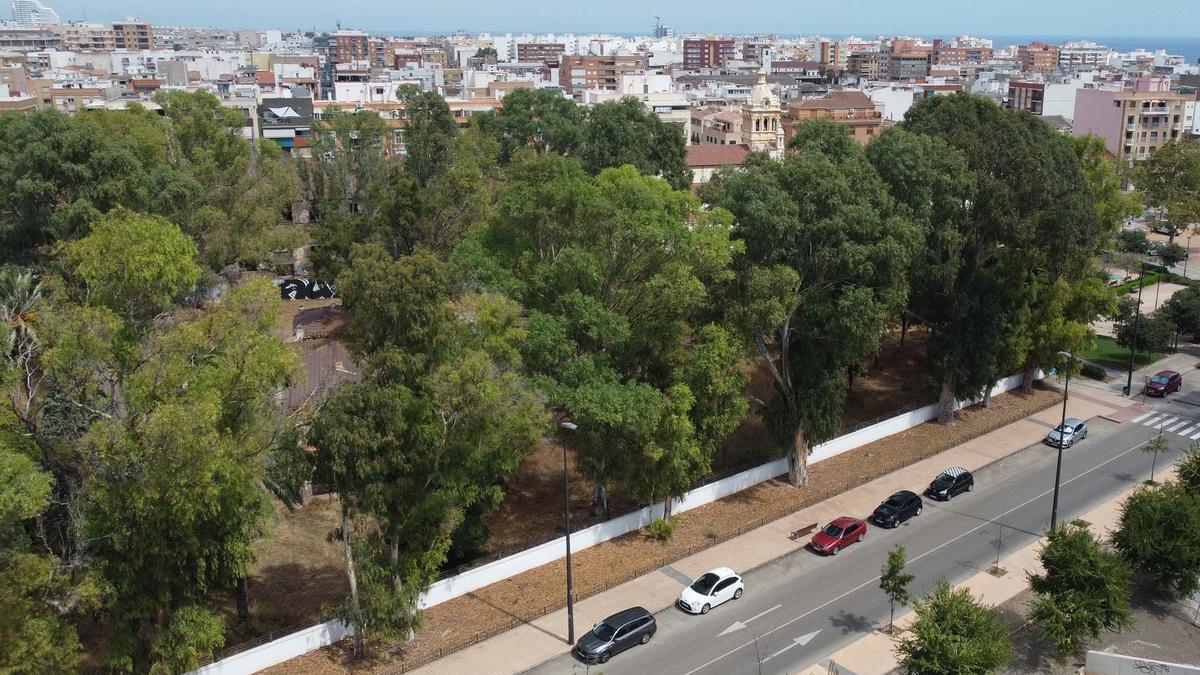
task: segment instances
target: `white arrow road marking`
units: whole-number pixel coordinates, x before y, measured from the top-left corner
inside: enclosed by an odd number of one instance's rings
[[[807,644],[813,640],[821,631],[820,629],[811,633],[795,638],[792,643],[787,646],[768,656],[763,659],[764,663],[782,654],[788,650],[798,645],[802,646]]]
[[[747,623],[763,616],[781,607],[782,606],[778,604],[766,610],[743,621],[736,621],[718,635],[720,637],[745,628]]]

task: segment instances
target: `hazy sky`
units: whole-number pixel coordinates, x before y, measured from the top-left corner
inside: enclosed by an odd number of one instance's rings
[[[858,0],[851,2],[799,0],[679,0],[654,2],[646,0],[336,0],[313,1],[240,0],[43,0],[64,18],[103,21],[134,16],[162,25],[207,25],[228,27],[328,29],[340,21],[342,25],[371,31],[408,33],[466,31],[576,31],[648,32],[656,14],[679,32],[813,34],[820,33],[873,35],[877,33],[1120,36],[1195,37],[1200,30],[1196,12],[1198,0],[1157,0],[1149,5],[1133,0]]]

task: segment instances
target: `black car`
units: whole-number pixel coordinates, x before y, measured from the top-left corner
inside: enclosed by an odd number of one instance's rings
[[[953,497],[973,489],[974,481],[970,472],[960,467],[953,467],[944,471],[933,480],[926,492],[927,496],[936,500],[947,501]]]
[[[588,663],[606,663],[613,655],[639,644],[647,644],[658,628],[652,614],[642,607],[633,607],[610,616],[594,626],[592,630],[582,636],[577,642],[573,651],[577,657]]]
[[[923,503],[920,497],[911,491],[904,490],[895,493],[877,507],[872,515],[872,519],[879,525],[886,528],[895,528],[913,516],[920,515],[923,507]]]

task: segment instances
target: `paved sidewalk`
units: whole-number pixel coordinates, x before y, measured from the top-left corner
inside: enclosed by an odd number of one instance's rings
[[[575,604],[575,623],[577,630],[585,630],[611,613],[638,604],[654,612],[670,607],[685,585],[679,578],[689,579],[717,566],[728,566],[743,573],[801,549],[807,542],[808,537],[790,538],[792,532],[848,513],[867,514],[900,486],[926,485],[930,478],[948,466],[961,466],[973,471],[1039,442],[1052,427],[1058,424],[1062,407],[1055,406],[802,510],[584,600]],[[425,675],[456,675],[475,672],[519,673],[566,652],[566,610],[562,609],[462,650],[413,671]],[[1084,419],[1113,415],[1137,403],[1102,390],[1088,389],[1082,396],[1070,395],[1067,415]]]
[[[858,675],[884,675],[898,670],[898,661],[894,651],[895,641],[914,618],[915,613],[909,610],[895,620],[896,631],[893,635],[875,631],[831,655],[819,664],[800,671],[797,675],[827,675],[830,671],[827,663],[831,660],[844,671],[852,672]],[[1039,573],[1043,571],[1038,555],[1042,543],[1040,539],[1001,559],[999,566],[1007,572],[1001,577],[996,577],[987,572],[980,572],[959,586],[967,588],[986,605],[998,606],[1028,588],[1028,573]],[[1095,533],[1104,533],[1116,527],[1120,517],[1120,503],[1141,485],[1133,487],[1079,517],[1090,523],[1090,529]],[[1161,481],[1174,480],[1175,469],[1163,470]]]

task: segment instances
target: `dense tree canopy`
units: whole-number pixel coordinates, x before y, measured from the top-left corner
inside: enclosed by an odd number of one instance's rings
[[[811,445],[832,437],[838,431],[847,389],[847,368],[875,352],[886,321],[906,300],[908,263],[917,244],[918,231],[911,219],[897,209],[876,172],[844,129],[829,122],[817,121],[801,125],[785,160],[760,162],[742,170],[719,174],[704,190],[705,199],[734,213],[733,237],[745,250],[735,261],[737,276],[728,301],[728,314],[771,371],[777,389],[767,419],[779,438],[789,443],[793,484],[804,484],[807,479],[806,461]]]

